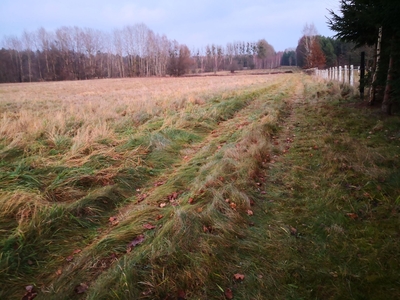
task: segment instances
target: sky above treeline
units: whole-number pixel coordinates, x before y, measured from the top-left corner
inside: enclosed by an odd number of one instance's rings
[[[125,26],[143,23],[156,33],[165,35],[170,39],[186,45],[191,49],[204,47],[209,44],[225,45],[229,42],[239,41],[252,42],[264,39],[278,51],[296,47],[299,39],[302,35],[302,29],[306,23],[313,23],[317,29],[319,34],[326,36],[334,36],[334,32],[330,31],[326,23],[329,15],[328,9],[338,10],[339,0],[194,0],[58,0],[0,0],[0,41],[7,36],[20,36],[24,30],[35,31],[43,26],[46,30],[52,31],[63,26],[77,26],[83,28],[92,28],[111,33],[115,29],[121,29]]]

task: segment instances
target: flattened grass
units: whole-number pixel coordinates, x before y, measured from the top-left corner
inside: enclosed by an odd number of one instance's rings
[[[75,294],[73,285],[82,280],[93,282],[115,262],[125,250],[126,246],[136,235],[143,231],[143,222],[154,220],[155,205],[165,201],[167,196],[177,192],[187,199],[190,192],[187,188],[208,155],[207,151],[203,153],[194,165],[184,166],[184,171],[174,178],[167,171],[182,164],[185,151],[195,154],[202,145],[203,139],[222,121],[227,121],[257,98],[263,92],[253,87],[246,91],[240,91],[217,96],[202,104],[189,103],[183,110],[166,110],[162,118],[151,116],[134,129],[122,130],[119,126],[114,133],[100,128],[95,132],[81,122],[67,122],[66,127],[48,134],[36,133],[42,138],[30,144],[21,144],[9,136],[1,153],[1,244],[2,250],[0,280],[8,288],[1,291],[1,297],[18,297],[24,284],[33,283],[36,290],[41,289],[43,297],[68,298]],[[154,191],[153,199],[146,199],[152,188],[153,182],[162,180],[172,182]],[[119,224],[114,229],[108,222],[110,215],[118,219]],[[136,205],[144,199],[145,206]],[[173,221],[164,223],[171,224],[176,225]],[[99,131],[106,132],[102,137]],[[216,145],[209,149],[215,151]],[[109,255],[116,255],[112,260]]]

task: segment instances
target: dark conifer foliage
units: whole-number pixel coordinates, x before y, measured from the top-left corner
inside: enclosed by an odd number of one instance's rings
[[[340,11],[337,13],[330,9],[330,18],[327,23],[333,31],[337,32],[336,37],[349,42],[353,42],[358,47],[365,45],[369,45],[374,46],[376,50],[374,67],[369,77],[371,88],[369,100],[371,104],[380,100],[382,103],[382,110],[389,114],[392,112],[393,104],[400,103],[400,80],[399,76],[400,70],[400,24],[399,20],[400,12],[400,2],[392,0],[340,0]]]

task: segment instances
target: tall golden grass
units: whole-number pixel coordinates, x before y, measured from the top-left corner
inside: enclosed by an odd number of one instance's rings
[[[171,110],[175,111],[191,105],[201,104],[216,95],[228,95],[234,91],[247,86],[256,88],[270,81],[272,77],[263,75],[243,76],[221,76],[186,78],[151,78],[113,79],[81,81],[9,84],[0,84],[0,135],[6,148],[19,146],[23,147],[40,138],[46,138],[50,145],[56,146],[63,141],[70,141],[70,154],[73,155],[87,145],[103,139],[115,139],[115,130],[128,122],[139,124],[156,115],[162,115]]]

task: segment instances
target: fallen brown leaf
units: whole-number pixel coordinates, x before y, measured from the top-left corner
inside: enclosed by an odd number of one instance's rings
[[[81,294],[86,292],[88,288],[88,285],[84,283],[80,283],[82,284],[77,285],[74,290],[77,294]]]
[[[144,228],[150,230],[155,228],[157,227],[149,223],[147,223],[143,225]]]
[[[209,226],[203,225],[203,231],[206,233],[211,233],[212,231],[212,226]]]
[[[186,295],[185,291],[181,290],[180,289],[177,293],[177,300],[183,300],[187,299],[186,296]]]
[[[138,203],[141,202],[148,197],[148,194],[141,194],[140,196],[139,194]]]
[[[130,253],[134,247],[142,243],[143,242],[145,238],[144,235],[138,235],[135,239],[130,242],[127,247],[127,253]]]
[[[290,225],[290,229],[289,227],[291,235],[297,235],[297,229],[291,226]]]
[[[231,289],[229,288],[227,288],[224,293],[227,300],[228,299],[233,299],[233,293]]]
[[[158,181],[153,185],[156,187],[163,185],[167,182],[165,181]]]
[[[110,225],[115,226],[119,224],[119,222],[120,221],[116,220],[110,223],[112,224]]]
[[[252,216],[254,214],[252,210],[247,210],[247,214],[250,216]]]
[[[346,215],[352,219],[355,220],[359,217],[358,216],[356,213],[347,213]]]
[[[336,272],[329,272],[330,276],[331,275],[335,278],[339,277],[338,276],[338,273]]]
[[[177,199],[179,194],[177,193],[179,192],[175,192],[171,194],[168,196],[168,200],[170,201],[173,201]]]
[[[245,275],[237,273],[235,274],[234,275],[234,279],[237,280],[244,280]]]
[[[37,292],[34,291],[34,287],[31,285],[29,285],[25,287],[26,291],[26,292],[22,298],[22,300],[30,300],[34,299],[37,295]]]
[[[31,285],[29,285],[25,287],[26,291],[28,292],[32,292],[33,290],[33,286]]]
[[[163,218],[163,215],[157,215],[156,220],[159,220]]]

